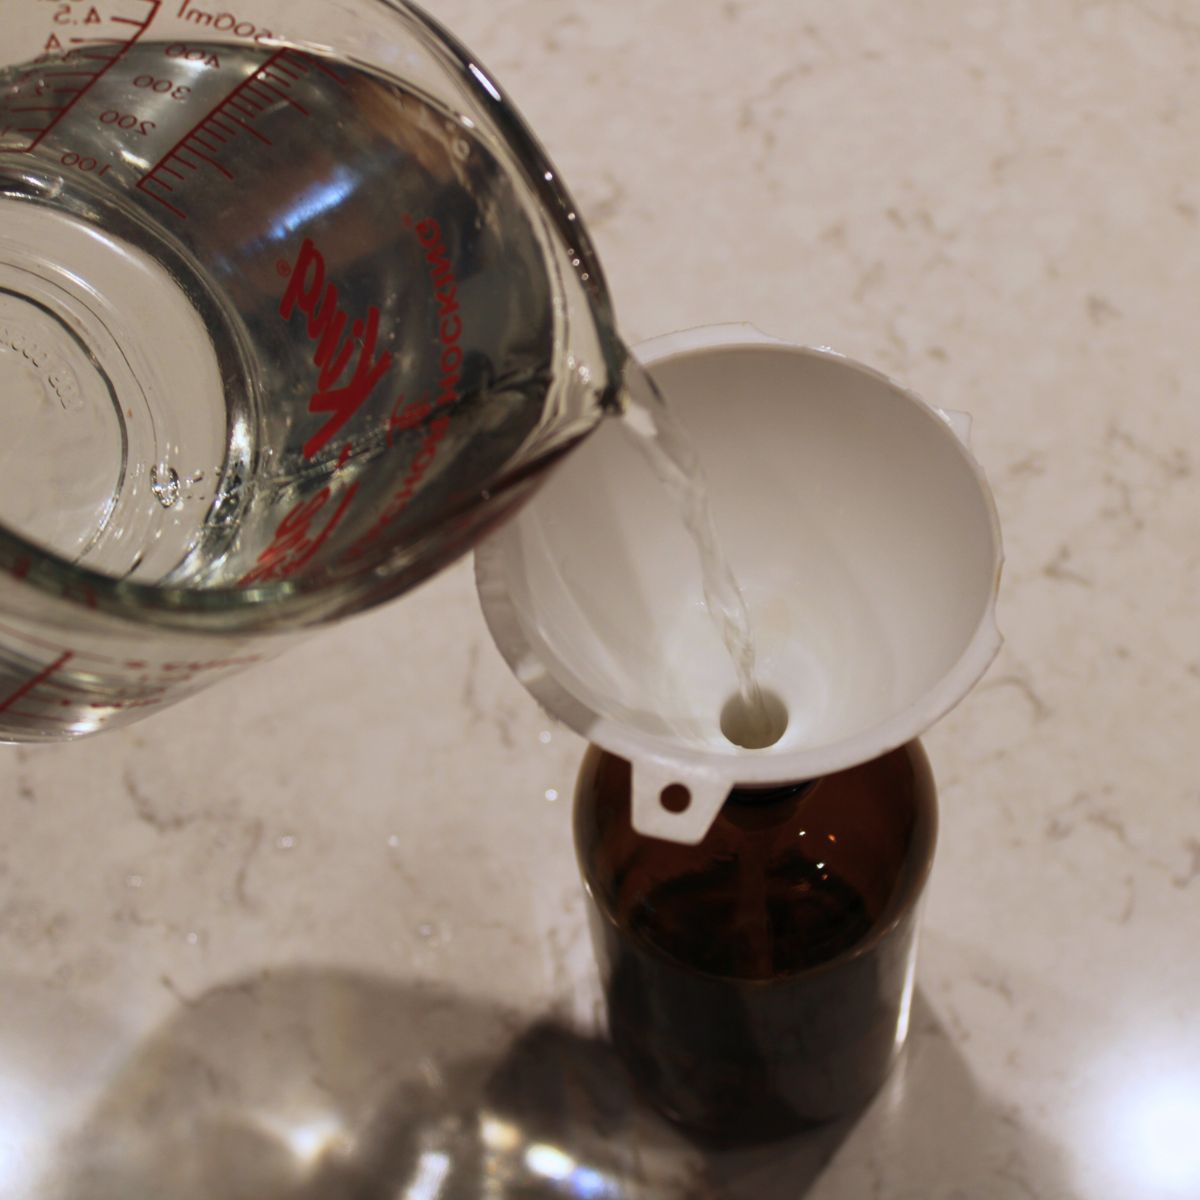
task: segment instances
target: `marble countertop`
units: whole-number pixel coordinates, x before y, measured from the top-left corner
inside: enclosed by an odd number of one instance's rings
[[[570,839],[569,796],[583,744],[537,711],[490,645],[465,562],[401,601],[318,636],[277,661],[139,725],[78,744],[0,753],[0,1198],[295,1200],[488,1195],[467,1115],[488,1095],[493,1160],[527,1135],[589,1167],[570,1192],[550,1164],[524,1194],[838,1200],[1182,1200],[1200,1195],[1200,416],[1191,343],[1200,275],[1200,22],[1185,0],[1044,4],[629,0],[430,0],[432,10],[474,48],[537,129],[590,224],[629,341],[697,324],[746,321],[793,341],[830,345],[885,370],[938,405],[969,410],[1003,521],[1007,560],[998,616],[1008,641],[983,684],[925,739],[940,785],[943,828],[923,928],[914,1026],[907,1056],[864,1117],[769,1150],[707,1159],[633,1109],[602,1139],[589,1115],[622,1110],[622,1082],[593,1030],[598,999]],[[450,1192],[418,1175],[452,1160]]]

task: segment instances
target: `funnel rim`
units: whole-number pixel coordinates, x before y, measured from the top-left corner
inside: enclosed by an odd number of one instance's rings
[[[681,745],[677,740],[632,726],[593,711],[553,674],[554,657],[540,656],[533,635],[516,609],[505,578],[507,562],[519,536],[514,524],[503,527],[475,550],[475,574],[482,610],[495,644],[522,685],[548,713],[591,742],[636,764],[653,764],[658,774],[673,770],[684,783],[688,779],[727,782],[730,788],[817,778],[871,760],[921,735],[956,706],[983,676],[1003,644],[995,616],[1004,555],[998,511],[983,468],[940,410],[884,373],[827,346],[803,346],[767,335],[749,323],[698,327],[658,337],[634,347],[633,354],[648,369],[675,358],[711,350],[781,351],[828,360],[876,379],[926,412],[972,472],[986,513],[992,561],[992,586],[975,626],[952,665],[931,685],[897,712],[850,737],[800,750],[778,751],[774,746],[754,751],[735,746]]]

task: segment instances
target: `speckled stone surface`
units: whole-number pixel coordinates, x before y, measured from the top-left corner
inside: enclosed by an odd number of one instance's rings
[[[591,1171],[555,1180],[552,1156],[524,1196],[703,1196],[781,1200],[1119,1200],[1200,1196],[1200,405],[1193,343],[1200,264],[1200,18],[1185,0],[966,2],[431,0],[432,10],[474,49],[538,131],[589,222],[629,341],[692,325],[739,321],[876,364],[939,405],[969,410],[1002,517],[1008,557],[998,616],[1008,641],[984,683],[925,740],[941,786],[942,834],[925,916],[914,1025],[907,1059],[859,1121],[781,1146],[708,1160],[642,1115],[613,1116],[625,1093],[591,1030],[598,1004],[570,840],[569,795],[583,744],[539,714],[489,643],[465,563],[401,601],[320,636],[276,662],[135,727],[75,745],[0,752],[0,1197],[306,1200],[517,1194],[495,1179],[529,1129]],[[486,1157],[464,1132],[485,1091],[495,1112]],[[573,1063],[574,1092],[554,1071]]]

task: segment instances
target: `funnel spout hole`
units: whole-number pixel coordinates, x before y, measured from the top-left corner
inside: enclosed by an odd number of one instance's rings
[[[723,707],[720,719],[720,730],[730,742],[745,749],[764,749],[777,743],[787,729],[789,718],[787,707],[779,696],[773,692],[756,688],[753,696],[738,693],[732,696]]]

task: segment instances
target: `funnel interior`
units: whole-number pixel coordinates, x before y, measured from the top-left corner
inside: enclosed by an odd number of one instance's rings
[[[942,692],[991,610],[1000,547],[990,497],[974,462],[939,413],[878,375],[829,353],[765,344],[700,350],[656,363],[650,371],[696,441],[721,539],[751,608],[760,682],[786,706],[787,728],[775,744],[752,753],[777,756],[857,743],[886,727],[894,742],[913,736],[960,698],[975,676]],[[618,421],[603,427],[561,467],[503,535],[503,581],[537,666],[591,714],[686,750],[735,751],[720,727],[723,707],[736,690],[735,671],[705,610],[697,553],[660,482]]]

